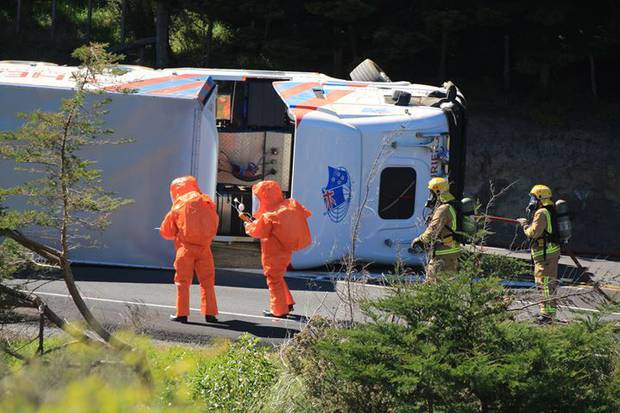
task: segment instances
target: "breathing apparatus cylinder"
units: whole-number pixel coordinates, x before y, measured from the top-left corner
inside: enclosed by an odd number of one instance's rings
[[[555,204],[556,214],[557,218],[558,234],[559,238],[562,243],[567,243],[572,235],[572,224],[570,219],[569,212],[568,203],[563,200],[558,200]]]
[[[474,202],[471,198],[462,198],[461,203],[462,227],[462,231],[469,236],[473,236],[477,231],[477,224],[473,216],[475,207]]]

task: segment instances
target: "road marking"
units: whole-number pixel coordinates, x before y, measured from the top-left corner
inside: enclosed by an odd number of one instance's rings
[[[82,299],[87,300],[123,304],[137,305],[142,306],[159,308],[176,309],[175,306],[159,304],[131,301],[83,296]],[[285,319],[280,319],[269,317],[261,316],[239,313],[219,311],[219,314],[241,317],[255,318],[257,319],[275,321],[292,321],[297,323],[301,323],[297,320]],[[573,306],[559,305],[558,307],[575,311],[592,312],[598,313],[601,310]],[[67,294],[44,292],[37,291],[35,294],[40,295],[67,298],[71,298],[71,296]],[[519,303],[529,305],[535,304],[533,302],[518,300]],[[608,315],[613,315],[620,316],[620,312],[613,312]],[[190,308],[191,311],[200,312],[200,309],[196,308]],[[24,290],[26,292],[30,291]]]
[[[565,305],[558,305],[558,308],[563,308],[575,311],[592,312],[596,313],[601,312],[600,310],[596,309],[580,307]],[[516,300],[513,302],[526,305],[530,305],[533,307],[538,303],[534,302],[521,300]],[[609,315],[615,315],[620,316],[620,312],[611,312],[613,313],[609,313]],[[557,297],[560,299],[563,297]]]
[[[82,298],[85,300],[114,303],[121,304],[126,304],[160,308],[173,309],[177,310],[175,306],[159,304],[130,301],[84,296]],[[299,321],[288,319],[281,319],[270,317],[261,316],[246,314],[230,312],[219,311],[219,314],[241,317],[255,318],[257,319],[275,321],[290,321],[297,322]],[[71,298],[71,295],[65,294],[35,291],[34,294],[38,295],[58,297],[67,298]],[[200,312],[200,309],[196,308],[190,308],[191,311]],[[29,292],[27,289],[22,291]]]

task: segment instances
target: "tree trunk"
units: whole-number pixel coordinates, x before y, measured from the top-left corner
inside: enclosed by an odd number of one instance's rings
[[[358,48],[357,35],[355,29],[355,27],[351,24],[349,24],[348,29],[348,33],[351,51],[351,56],[352,64],[358,64],[360,60],[358,52]]]
[[[127,12],[127,0],[121,0],[121,11],[120,30],[121,44],[125,44],[127,32],[126,28]]]
[[[0,236],[10,238],[24,247],[60,267],[62,271],[65,283],[76,306],[90,327],[105,341],[118,350],[130,352],[135,351],[132,347],[111,335],[94,317],[84,302],[78,289],[68,261],[62,252],[32,240],[15,230],[1,229]],[[94,341],[80,330],[71,327],[55,313],[35,294],[14,289],[0,283],[0,293],[7,294],[23,302],[30,304],[53,323],[80,341]],[[146,360],[143,354],[139,354],[135,367],[136,371],[149,386],[152,382],[152,378],[148,369]]]
[[[440,59],[439,64],[438,73],[439,83],[446,81],[446,63],[447,59],[448,39],[448,33],[445,29],[442,31],[441,42]]]
[[[41,357],[44,353],[44,329],[45,323],[44,310],[44,306],[40,306],[39,309],[39,324],[38,345],[37,351]]]
[[[57,0],[52,0],[51,17],[51,39],[54,40],[56,31],[57,19]]]
[[[214,26],[215,23],[213,19],[210,19],[208,24],[206,42],[205,47],[204,64],[207,68],[210,63],[210,60],[212,49],[213,32]]]
[[[334,72],[337,77],[341,77],[344,75],[343,70],[343,49],[341,45],[338,44],[334,46],[333,53],[333,58]]]
[[[66,332],[78,340],[84,342],[93,342],[93,340],[79,329],[68,325],[68,323],[59,316],[46,305],[41,298],[36,295],[36,293],[28,293],[0,284],[0,292],[8,295],[26,303],[35,308],[42,309],[44,316],[59,328]]]
[[[169,29],[169,12],[167,2],[166,0],[157,0],[156,17],[156,65],[159,69],[168,66]]]
[[[551,65],[547,63],[541,65],[540,72],[540,85],[545,89],[547,89],[549,85],[550,75],[551,69]]]
[[[335,76],[340,77],[343,75],[343,48],[342,33],[336,26],[333,31],[334,34],[332,52],[333,50],[333,69]]]
[[[87,11],[87,39],[89,40],[91,39],[92,29],[92,16],[93,4],[93,0],[88,0]]]
[[[16,18],[15,23],[15,27],[16,33],[20,33],[21,27],[21,16],[22,4],[22,0],[17,0]]]
[[[504,90],[506,91],[510,90],[511,83],[510,80],[510,39],[509,35],[504,35],[504,59],[503,78],[503,82]]]
[[[598,96],[597,83],[596,72],[596,68],[594,56],[590,53],[589,58],[590,73],[591,81],[591,90],[594,97],[597,98]]]

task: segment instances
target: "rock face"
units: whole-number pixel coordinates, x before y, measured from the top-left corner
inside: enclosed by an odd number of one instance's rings
[[[504,115],[485,115],[471,114],[468,125],[468,140],[465,194],[475,197],[485,206],[490,198],[490,181],[494,182],[496,192],[514,182],[489,213],[510,217],[521,217],[528,202],[530,188],[536,184],[545,184],[551,187],[554,194],[554,200],[563,199],[568,202],[573,218],[573,237],[570,242],[570,248],[578,252],[604,256],[620,257],[620,124],[612,125],[608,122],[597,124],[573,126],[565,125],[545,125]],[[496,233],[489,238],[489,244],[500,246],[524,244],[523,234],[511,225],[492,224],[491,230]]]

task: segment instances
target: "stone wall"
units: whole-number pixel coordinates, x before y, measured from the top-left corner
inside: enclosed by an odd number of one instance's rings
[[[496,190],[516,182],[499,201],[492,213],[509,217],[522,217],[529,198],[528,192],[534,184],[546,184],[552,188],[555,200],[562,199],[568,201],[573,217],[573,237],[569,245],[574,251],[589,254],[620,257],[620,118],[615,122],[590,122],[576,121],[571,125],[547,125],[505,114],[479,114],[469,113],[467,162],[465,194],[479,199],[484,205],[489,199],[489,181],[493,179]],[[488,240],[492,245],[507,246],[513,242],[515,231],[513,225],[495,225],[491,229],[497,233]],[[516,243],[521,244],[524,238],[518,237]]]

